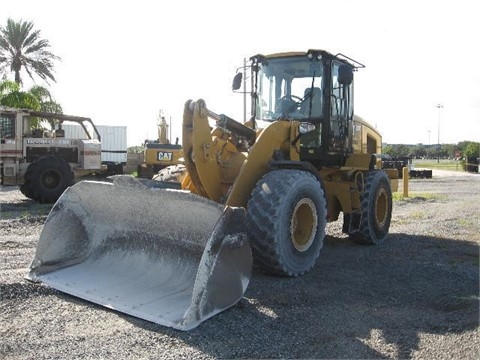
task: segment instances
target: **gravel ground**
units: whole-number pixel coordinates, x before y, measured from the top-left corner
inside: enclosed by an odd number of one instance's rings
[[[0,359],[134,359],[283,358],[307,358],[376,359],[380,358],[449,359],[478,359],[480,353],[479,314],[479,231],[480,175],[434,171],[432,179],[419,179],[410,181],[410,197],[406,200],[395,200],[390,237],[381,246],[362,246],[351,243],[341,232],[341,222],[329,224],[326,242],[316,266],[305,276],[294,279],[267,276],[255,269],[245,296],[236,306],[208,320],[192,331],[181,332],[106,309],[41,285],[29,283],[23,279],[33,255],[49,206],[37,204],[23,197],[17,188],[3,188],[0,193],[1,206],[0,239]]]

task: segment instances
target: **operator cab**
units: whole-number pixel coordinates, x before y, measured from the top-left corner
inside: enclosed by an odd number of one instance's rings
[[[252,67],[252,113],[257,127],[261,128],[273,121],[299,121],[304,132],[300,138],[301,158],[311,162],[320,167],[337,165],[341,166],[347,153],[352,153],[353,89],[353,71],[358,67],[365,66],[341,54],[334,55],[322,50],[310,50],[306,52],[283,53],[265,56],[258,55],[251,57]],[[347,59],[358,65],[352,65]]]

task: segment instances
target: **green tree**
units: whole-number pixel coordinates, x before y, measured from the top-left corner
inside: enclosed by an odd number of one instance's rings
[[[5,78],[8,72],[13,72],[15,82],[22,85],[21,71],[24,70],[33,81],[35,74],[48,83],[49,79],[56,82],[55,78],[53,74],[54,62],[61,59],[49,51],[50,45],[48,40],[40,38],[40,30],[34,30],[34,23],[21,20],[17,22],[9,18],[6,26],[0,28],[0,72]]]
[[[442,149],[441,156],[449,158],[454,158],[456,146],[453,144],[442,144]]]
[[[457,145],[458,150],[461,151],[463,157],[464,155],[465,157],[465,152],[468,147],[471,146],[472,142],[473,141],[462,141],[457,144]],[[475,144],[474,142],[473,144]]]
[[[0,97],[2,97],[4,95],[14,91],[20,91],[20,85],[17,83],[12,81],[6,80],[2,80],[4,81],[0,82]]]
[[[472,172],[478,172],[478,167],[479,165],[478,160],[480,156],[480,143],[476,142],[469,142],[466,146],[464,152],[464,159],[463,164],[464,170]]]
[[[63,113],[63,110],[60,104],[55,101],[54,100],[50,92],[47,88],[41,86],[35,85],[30,88],[28,92],[37,98],[40,102],[41,107],[41,111],[55,113]]]
[[[436,146],[432,145],[426,148],[426,154],[427,158],[433,159],[434,158],[438,155],[437,154]]]
[[[12,81],[6,80],[0,83],[0,105],[11,107],[20,108],[24,108],[39,111],[41,110],[41,106],[40,101],[34,94],[27,92],[21,91],[19,84]]]
[[[145,148],[143,147],[145,146],[130,146],[132,147],[128,147],[127,150],[128,153],[143,153]]]
[[[407,157],[409,156],[411,151],[410,150],[409,146],[402,144],[395,144],[397,145],[393,145],[394,151],[394,157],[399,158],[403,157]]]
[[[478,158],[480,155],[480,143],[476,142],[470,142],[465,148],[464,152],[464,156],[467,158]]]
[[[427,153],[427,152],[424,145],[422,144],[418,144],[414,146],[413,147],[411,150],[413,156],[417,158],[425,157]]]
[[[17,108],[56,113],[63,113],[63,110],[60,104],[53,99],[49,90],[41,86],[35,85],[30,88],[27,92],[20,90],[20,86],[18,83],[7,80],[0,82],[0,105]],[[46,121],[53,130],[54,126],[54,120],[46,120],[38,118],[33,120],[32,125],[36,127],[46,128]]]
[[[395,156],[393,154],[394,150],[392,145],[388,144],[387,144],[383,146],[382,152],[383,154],[387,154],[391,156]]]

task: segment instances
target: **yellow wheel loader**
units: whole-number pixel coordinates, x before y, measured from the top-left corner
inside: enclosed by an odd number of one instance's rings
[[[242,297],[248,285],[254,260],[268,273],[294,277],[306,273],[314,266],[323,245],[327,223],[343,217],[343,230],[353,241],[364,244],[379,244],[387,238],[392,214],[392,192],[397,190],[398,171],[391,169],[382,170],[376,155],[381,152],[381,135],[353,112],[353,73],[363,65],[341,54],[334,55],[322,50],[267,55],[256,55],[251,58],[252,117],[245,125],[211,111],[203,100],[186,101],[183,119],[183,142],[186,170],[179,189],[162,188],[164,183],[124,176],[113,176],[113,182],[82,182],[67,189],[53,208],[46,221],[27,278],[113,309],[160,324],[182,330],[192,329],[208,318],[236,304]],[[233,89],[239,89],[243,77],[239,73],[234,79]]]

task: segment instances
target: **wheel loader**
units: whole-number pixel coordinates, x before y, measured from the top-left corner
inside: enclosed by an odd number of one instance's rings
[[[378,131],[353,113],[353,74],[364,65],[342,54],[335,55],[323,50],[251,56],[251,118],[244,124],[210,110],[203,99],[185,102],[182,131],[186,173],[182,176],[181,189],[171,189],[126,176],[114,176],[112,183],[82,182],[67,189],[52,209],[44,225],[27,278],[127,314],[181,330],[192,330],[205,320],[234,305],[243,297],[249,282],[254,260],[266,273],[290,277],[301,276],[313,268],[321,252],[328,222],[343,220],[343,230],[353,242],[364,244],[379,244],[387,238],[392,214],[392,192],[397,190],[398,174],[396,169],[381,169],[381,137]],[[233,88],[240,89],[242,74],[234,77]]]

